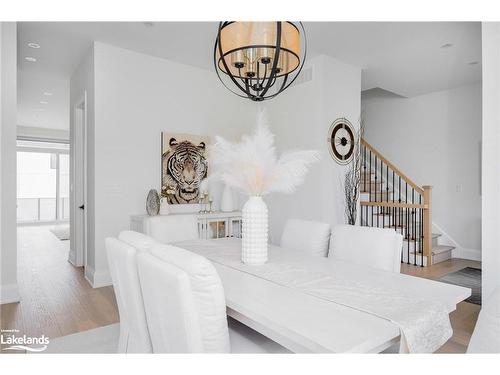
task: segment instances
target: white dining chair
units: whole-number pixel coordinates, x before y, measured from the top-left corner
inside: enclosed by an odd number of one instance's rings
[[[497,288],[489,298],[484,303],[482,307],[467,349],[467,353],[500,353],[500,288]]]
[[[312,254],[326,257],[328,253],[331,230],[330,224],[321,222],[297,219],[290,219],[286,222],[281,239],[280,246],[284,248],[307,252]]]
[[[198,220],[196,215],[192,214],[188,214],[184,215],[177,215],[173,216],[165,215],[151,217],[145,222],[144,233],[161,243],[171,243],[190,240],[195,240],[199,238],[198,227]]]
[[[224,290],[220,279],[213,265],[206,258],[183,249],[168,245],[157,245],[148,253],[142,253],[137,256],[139,274],[150,335],[154,353],[263,353],[261,352],[278,353],[288,352],[285,348],[257,333],[240,324],[236,324],[237,329],[228,328]],[[246,331],[252,333],[247,336]]]
[[[137,268],[136,255],[138,251],[137,248],[118,239],[114,238],[106,238],[105,244],[110,272],[117,302],[120,321],[120,331],[117,351],[121,353],[152,353],[152,348],[149,333],[147,327],[142,295]],[[142,234],[132,232],[121,236],[122,238],[139,240]]]
[[[160,243],[151,237],[145,234],[130,230],[126,230],[119,233],[118,238],[121,241],[135,248],[140,252],[147,252],[151,251],[152,247]]]
[[[399,273],[401,265],[401,255],[403,238],[402,235],[393,230],[389,229],[347,225],[338,225],[333,228],[329,254],[329,259],[337,259],[351,262],[375,268]]]

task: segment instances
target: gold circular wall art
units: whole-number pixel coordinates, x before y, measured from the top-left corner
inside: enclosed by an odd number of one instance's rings
[[[352,124],[345,118],[337,118],[330,127],[328,138],[329,150],[332,157],[336,162],[342,165],[348,164],[352,159],[354,155],[355,139],[355,133]]]

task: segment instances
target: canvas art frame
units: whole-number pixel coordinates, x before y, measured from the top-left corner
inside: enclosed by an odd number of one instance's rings
[[[161,197],[167,199],[168,203],[172,205],[185,204],[197,204],[200,196],[200,187],[202,182],[208,175],[208,167],[207,148],[211,141],[211,137],[200,135],[181,133],[161,132]]]

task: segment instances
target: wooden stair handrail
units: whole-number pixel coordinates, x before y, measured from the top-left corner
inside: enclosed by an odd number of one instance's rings
[[[361,142],[365,147],[366,147],[371,150],[371,152],[375,154],[379,159],[387,165],[409,185],[415,189],[420,195],[424,195],[424,189],[419,186],[408,177],[397,167],[387,159],[377,150],[371,145],[363,138],[362,137]]]
[[[384,201],[360,201],[360,205],[363,206],[385,207],[407,208],[423,209],[427,209],[430,207],[426,204],[416,204],[400,202]]]

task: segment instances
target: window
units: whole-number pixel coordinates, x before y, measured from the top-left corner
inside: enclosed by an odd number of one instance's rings
[[[17,219],[19,223],[34,222],[48,222],[69,220],[69,145],[65,143],[22,140],[18,140],[17,163]]]

